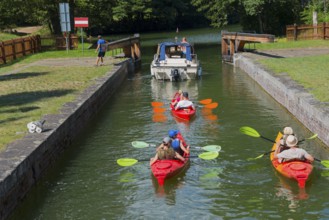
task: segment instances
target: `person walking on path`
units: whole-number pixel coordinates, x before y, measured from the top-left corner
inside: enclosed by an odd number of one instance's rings
[[[98,55],[96,61],[96,66],[98,66],[100,60],[101,62],[100,66],[104,65],[103,64],[103,59],[105,55],[107,44],[106,46],[107,41],[104,40],[101,35],[98,35],[97,47],[95,52],[98,52]]]

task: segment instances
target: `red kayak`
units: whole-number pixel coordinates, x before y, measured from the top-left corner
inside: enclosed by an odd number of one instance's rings
[[[178,118],[185,120],[189,120],[188,121],[192,119],[195,115],[196,114],[196,110],[193,110],[191,107],[186,109],[181,109],[175,110],[175,105],[174,107],[171,103],[170,106],[170,107],[173,115]],[[176,100],[176,99],[180,94],[178,93],[177,92],[172,100],[172,102]]]
[[[151,169],[154,176],[157,180],[159,185],[164,185],[165,179],[167,179],[176,175],[186,169],[187,169],[189,161],[189,154],[184,154],[185,160],[184,162],[178,159],[168,160],[158,160],[154,163],[151,165]],[[183,136],[180,136],[182,139],[183,140]]]
[[[270,153],[270,158],[275,169],[281,174],[286,177],[293,179],[297,181],[300,188],[304,188],[307,181],[313,169],[313,165],[311,163],[304,161],[295,160],[293,161],[289,161],[281,163],[278,162],[278,159],[274,159],[274,152]],[[276,141],[280,140],[283,134],[279,132],[278,137],[277,135]],[[273,152],[276,148],[276,144],[275,143],[272,148]]]

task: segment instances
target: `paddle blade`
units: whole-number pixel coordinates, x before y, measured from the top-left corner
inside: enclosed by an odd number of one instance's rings
[[[166,108],[160,108],[156,107],[154,108],[153,109],[154,113],[162,113],[166,111]]]
[[[247,161],[249,161],[256,160],[261,158],[266,154],[262,154],[254,158],[248,158]]]
[[[134,141],[131,143],[133,147],[138,148],[145,148],[150,146],[151,145],[147,143],[142,141]]]
[[[321,164],[327,168],[329,168],[329,160],[321,160]]]
[[[310,140],[311,140],[316,138],[318,135],[319,134],[314,134],[314,135],[308,138],[305,139]]]
[[[242,127],[239,129],[241,133],[245,134],[249,136],[256,137],[260,137],[261,135],[254,129],[250,127],[245,126],[243,127]]]
[[[137,163],[138,161],[138,160],[131,158],[121,158],[117,160],[117,163],[118,165],[126,167],[127,166],[131,166]]]
[[[205,105],[210,104],[212,101],[212,99],[203,99],[205,100],[200,100],[199,103]]]
[[[217,158],[219,154],[218,152],[204,152],[206,153],[202,153],[197,156],[200,158],[206,160],[211,160]]]
[[[151,105],[154,107],[160,107],[164,105],[164,103],[162,102],[151,102]]]
[[[210,145],[206,146],[202,147],[202,148],[204,151],[213,152],[217,152],[221,151],[221,146],[217,145]]]
[[[218,104],[217,102],[213,102],[213,103],[208,104],[203,107],[211,109],[217,108]]]

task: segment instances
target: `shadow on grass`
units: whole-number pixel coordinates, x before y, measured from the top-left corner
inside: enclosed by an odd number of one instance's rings
[[[266,53],[258,51],[253,51],[252,53],[266,57],[275,58],[284,58],[286,57],[271,54]]]
[[[54,90],[52,91],[40,91],[28,92],[16,93],[0,96],[0,106],[4,107],[7,106],[17,106],[25,104],[30,104],[39,100],[44,99],[64,96],[70,93],[72,93],[76,90]]]
[[[31,106],[29,107],[23,107],[16,109],[10,109],[4,110],[0,110],[0,113],[11,113],[22,112],[24,112],[22,113],[31,111],[41,108],[37,106]]]
[[[27,117],[25,116],[21,116],[19,117],[12,117],[2,120],[0,120],[0,124],[7,123],[7,122],[11,122],[25,118]]]
[[[1,81],[14,80],[23,79],[31,77],[35,77],[43,75],[49,74],[49,72],[37,72],[39,73],[33,72],[22,72],[24,73],[10,74],[4,75],[0,75],[0,83]]]

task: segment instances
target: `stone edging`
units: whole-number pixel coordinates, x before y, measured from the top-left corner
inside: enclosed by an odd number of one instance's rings
[[[109,98],[120,86],[127,76],[130,71],[133,71],[133,65],[130,59],[117,65],[115,65],[112,70],[103,77],[96,80],[94,84],[89,87],[78,96],[75,101],[65,104],[58,115],[47,115],[43,118],[46,122],[44,128],[45,131],[40,134],[36,133],[26,135],[23,139],[18,140],[8,145],[5,151],[0,153],[0,219],[6,219],[25,196],[32,187],[43,175],[49,166],[55,162],[60,154],[70,145],[74,139],[86,126],[99,111]]]
[[[259,64],[248,58],[242,54],[234,54],[234,66],[240,68],[244,71],[261,86],[277,101],[281,104],[311,131],[318,134],[319,139],[323,141],[329,147],[329,108],[325,106],[325,104],[316,100],[301,86],[292,80],[287,76],[276,76],[267,71]]]

